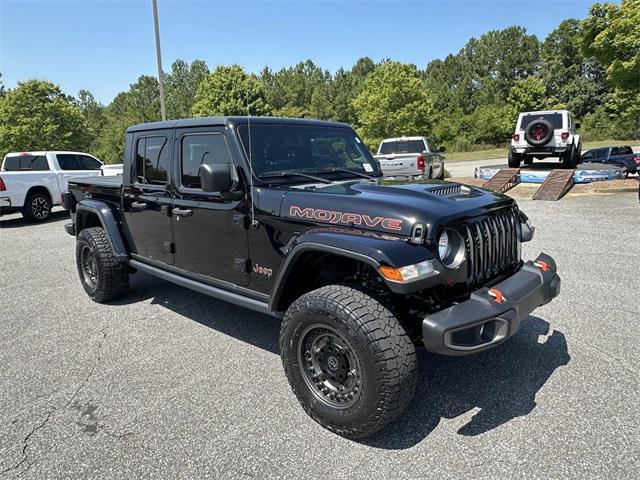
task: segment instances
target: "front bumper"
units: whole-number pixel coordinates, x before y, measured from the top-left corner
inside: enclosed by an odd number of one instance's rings
[[[506,340],[517,332],[521,320],[538,307],[549,302],[559,294],[561,281],[557,274],[555,261],[548,255],[541,253],[536,260],[525,263],[521,269],[508,278],[490,288],[482,288],[474,292],[468,300],[426,317],[422,322],[423,340],[426,349],[431,352],[448,355],[465,355],[491,348]]]

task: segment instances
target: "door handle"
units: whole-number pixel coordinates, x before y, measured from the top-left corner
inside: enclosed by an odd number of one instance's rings
[[[179,217],[188,217],[193,215],[193,211],[189,209],[172,208],[172,212],[173,214]]]
[[[131,204],[131,211],[134,212],[140,212],[146,210],[148,206],[147,203],[143,202],[134,202],[132,203]]]

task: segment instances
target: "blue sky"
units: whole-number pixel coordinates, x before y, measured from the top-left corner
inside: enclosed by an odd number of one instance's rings
[[[165,71],[177,57],[185,60],[204,59],[212,69],[217,64],[237,63],[256,74],[266,65],[276,69],[310,58],[320,66],[333,71],[342,66],[349,68],[359,57],[368,56],[377,61],[387,58],[414,63],[423,69],[429,60],[457,52],[471,36],[517,24],[542,39],[565,18],[585,18],[591,1],[439,1],[406,2],[402,1],[232,1],[158,0],[162,50]],[[66,93],[74,95],[82,88],[89,89],[102,103],[107,103],[119,92],[125,90],[142,74],[156,74],[151,0],[116,1],[112,0],[56,1],[0,0],[0,69],[5,86],[14,87],[18,81],[34,78],[46,79],[59,84]]]

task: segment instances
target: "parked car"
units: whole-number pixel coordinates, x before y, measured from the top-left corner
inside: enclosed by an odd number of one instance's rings
[[[80,282],[90,298],[102,304],[126,295],[131,271],[140,271],[252,310],[282,318],[279,347],[285,373],[298,400],[313,419],[333,432],[353,438],[370,435],[398,416],[412,398],[417,380],[416,345],[423,344],[428,351],[449,355],[465,355],[492,348],[513,336],[529,313],[557,296],[561,287],[554,260],[543,252],[533,261],[521,261],[521,243],[532,239],[533,228],[512,198],[482,189],[444,182],[392,186],[377,183],[382,173],[365,145],[348,125],[330,122],[259,117],[215,117],[136,125],[126,130],[124,176],[72,179],[65,199],[73,220],[64,229],[76,239],[76,261]],[[241,377],[246,369],[239,363],[236,373]]]
[[[444,157],[440,154],[445,151],[444,147],[437,149],[433,148],[433,144],[427,137],[412,137],[390,138],[382,141],[374,158],[378,161],[384,177],[399,177],[444,179],[445,172],[444,163]]]
[[[634,153],[632,147],[628,146],[613,146],[611,147],[596,148],[586,151],[581,157],[581,162],[590,162],[616,165],[626,170],[626,173],[640,173],[640,153]]]
[[[535,158],[540,160],[551,157],[558,157],[565,168],[574,168],[580,160],[582,146],[580,137],[575,130],[580,127],[580,123],[574,122],[573,115],[568,110],[557,110],[553,111],[537,111],[520,113],[516,125],[515,132],[512,136],[508,157],[509,167],[519,168],[522,161],[529,166]]]
[[[0,215],[17,212],[21,212],[26,219],[33,222],[45,221],[49,216],[53,206],[62,204],[62,194],[67,191],[68,178],[81,176],[114,175],[122,172],[122,167],[103,171],[104,165],[94,156],[80,152],[50,151],[36,151],[32,152],[9,153],[5,156],[0,169]]]

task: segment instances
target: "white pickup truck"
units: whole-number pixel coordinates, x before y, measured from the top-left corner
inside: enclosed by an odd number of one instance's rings
[[[122,165],[111,165],[107,166],[91,155],[80,152],[50,151],[10,153],[5,156],[0,169],[0,216],[7,213],[20,212],[29,221],[38,222],[46,220],[49,216],[53,206],[63,204],[63,195],[67,190],[68,180],[73,177],[109,175],[122,174]]]
[[[410,137],[390,138],[382,141],[374,158],[379,162],[384,177],[399,177],[444,179],[445,171],[444,158],[440,153],[445,151],[444,146],[436,150],[430,140],[425,137]]]

